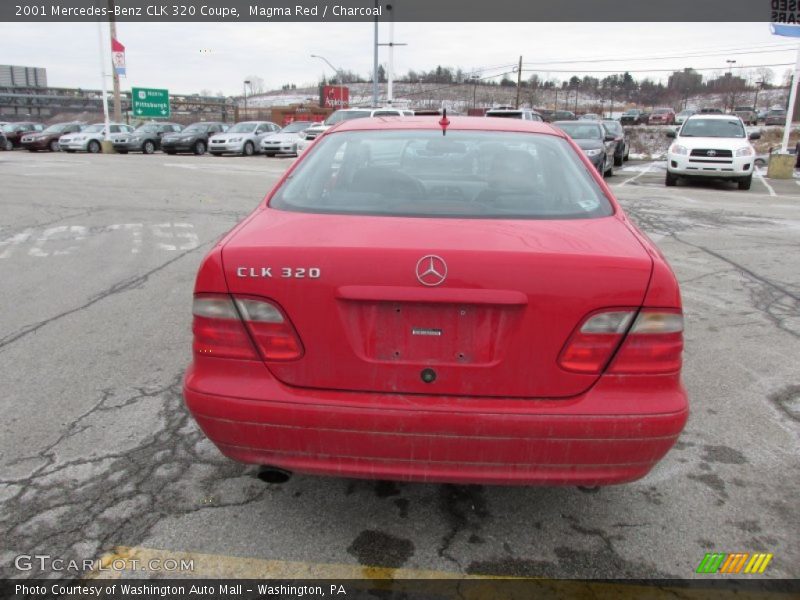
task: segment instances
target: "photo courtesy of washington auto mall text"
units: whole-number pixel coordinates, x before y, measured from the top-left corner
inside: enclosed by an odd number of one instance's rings
[[[0,600],[371,599],[502,600],[611,598],[800,599],[800,162],[800,0],[625,2],[606,0],[464,2],[456,0],[7,0],[0,10]]]

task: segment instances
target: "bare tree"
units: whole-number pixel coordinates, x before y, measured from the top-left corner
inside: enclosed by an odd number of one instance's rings
[[[255,75],[249,75],[243,80],[249,81],[248,90],[251,95],[264,93],[265,89],[264,79]]]

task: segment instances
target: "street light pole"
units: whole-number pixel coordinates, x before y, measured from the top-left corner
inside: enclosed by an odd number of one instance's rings
[[[247,118],[247,111],[248,113],[247,104],[247,86],[250,85],[251,81],[246,79],[243,83],[244,87],[244,120],[248,119]]]
[[[339,83],[341,108],[345,107],[344,106],[344,90],[343,71],[339,69],[330,63],[325,57],[314,54],[309,55],[313,58],[317,58],[323,61],[332,69],[337,76]]]
[[[756,82],[755,81],[756,87],[756,91],[754,101],[754,108],[756,112],[757,114],[758,112],[758,105],[757,103],[760,90],[764,88],[763,87],[766,81],[760,80]]]

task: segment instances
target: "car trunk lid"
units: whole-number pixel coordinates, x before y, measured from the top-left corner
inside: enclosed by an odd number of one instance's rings
[[[619,217],[575,220],[488,220],[321,215],[263,209],[242,228],[222,250],[227,283],[233,294],[265,297],[280,303],[299,334],[306,352],[300,360],[268,363],[269,370],[282,382],[293,386],[360,391],[511,397],[565,397],[580,393],[592,385],[598,376],[566,372],[557,365],[558,355],[571,333],[588,313],[605,307],[638,307],[644,298],[651,271],[651,258]]]

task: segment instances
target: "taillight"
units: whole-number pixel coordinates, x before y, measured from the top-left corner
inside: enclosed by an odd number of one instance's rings
[[[221,358],[226,358],[250,360],[259,360],[254,347],[230,296],[224,295],[208,295],[204,294],[195,296],[193,303],[193,351],[197,354]]]
[[[611,310],[592,314],[587,317],[580,327],[572,336],[563,349],[559,358],[559,365],[566,370],[581,373],[600,373],[608,362],[616,349],[634,317],[635,311],[631,310]]]
[[[302,356],[303,349],[295,330],[275,304],[263,299],[212,294],[197,294],[193,303],[193,330],[194,336],[193,349],[195,353],[208,356],[246,360],[262,360],[293,360]]]
[[[300,358],[303,354],[303,348],[299,338],[292,325],[276,305],[263,299],[236,297],[235,301],[240,313],[264,360],[288,361]]]
[[[617,374],[656,374],[680,371],[683,345],[683,319],[680,310],[664,309],[642,309],[637,316],[635,310],[616,309],[590,314],[562,349],[558,364],[567,371],[589,374],[600,374],[614,356],[609,372]]]
[[[610,367],[609,372],[617,374],[655,374],[676,372],[680,370],[682,362],[683,338],[683,316],[679,310],[651,309],[643,309],[637,317],[627,336]]]

